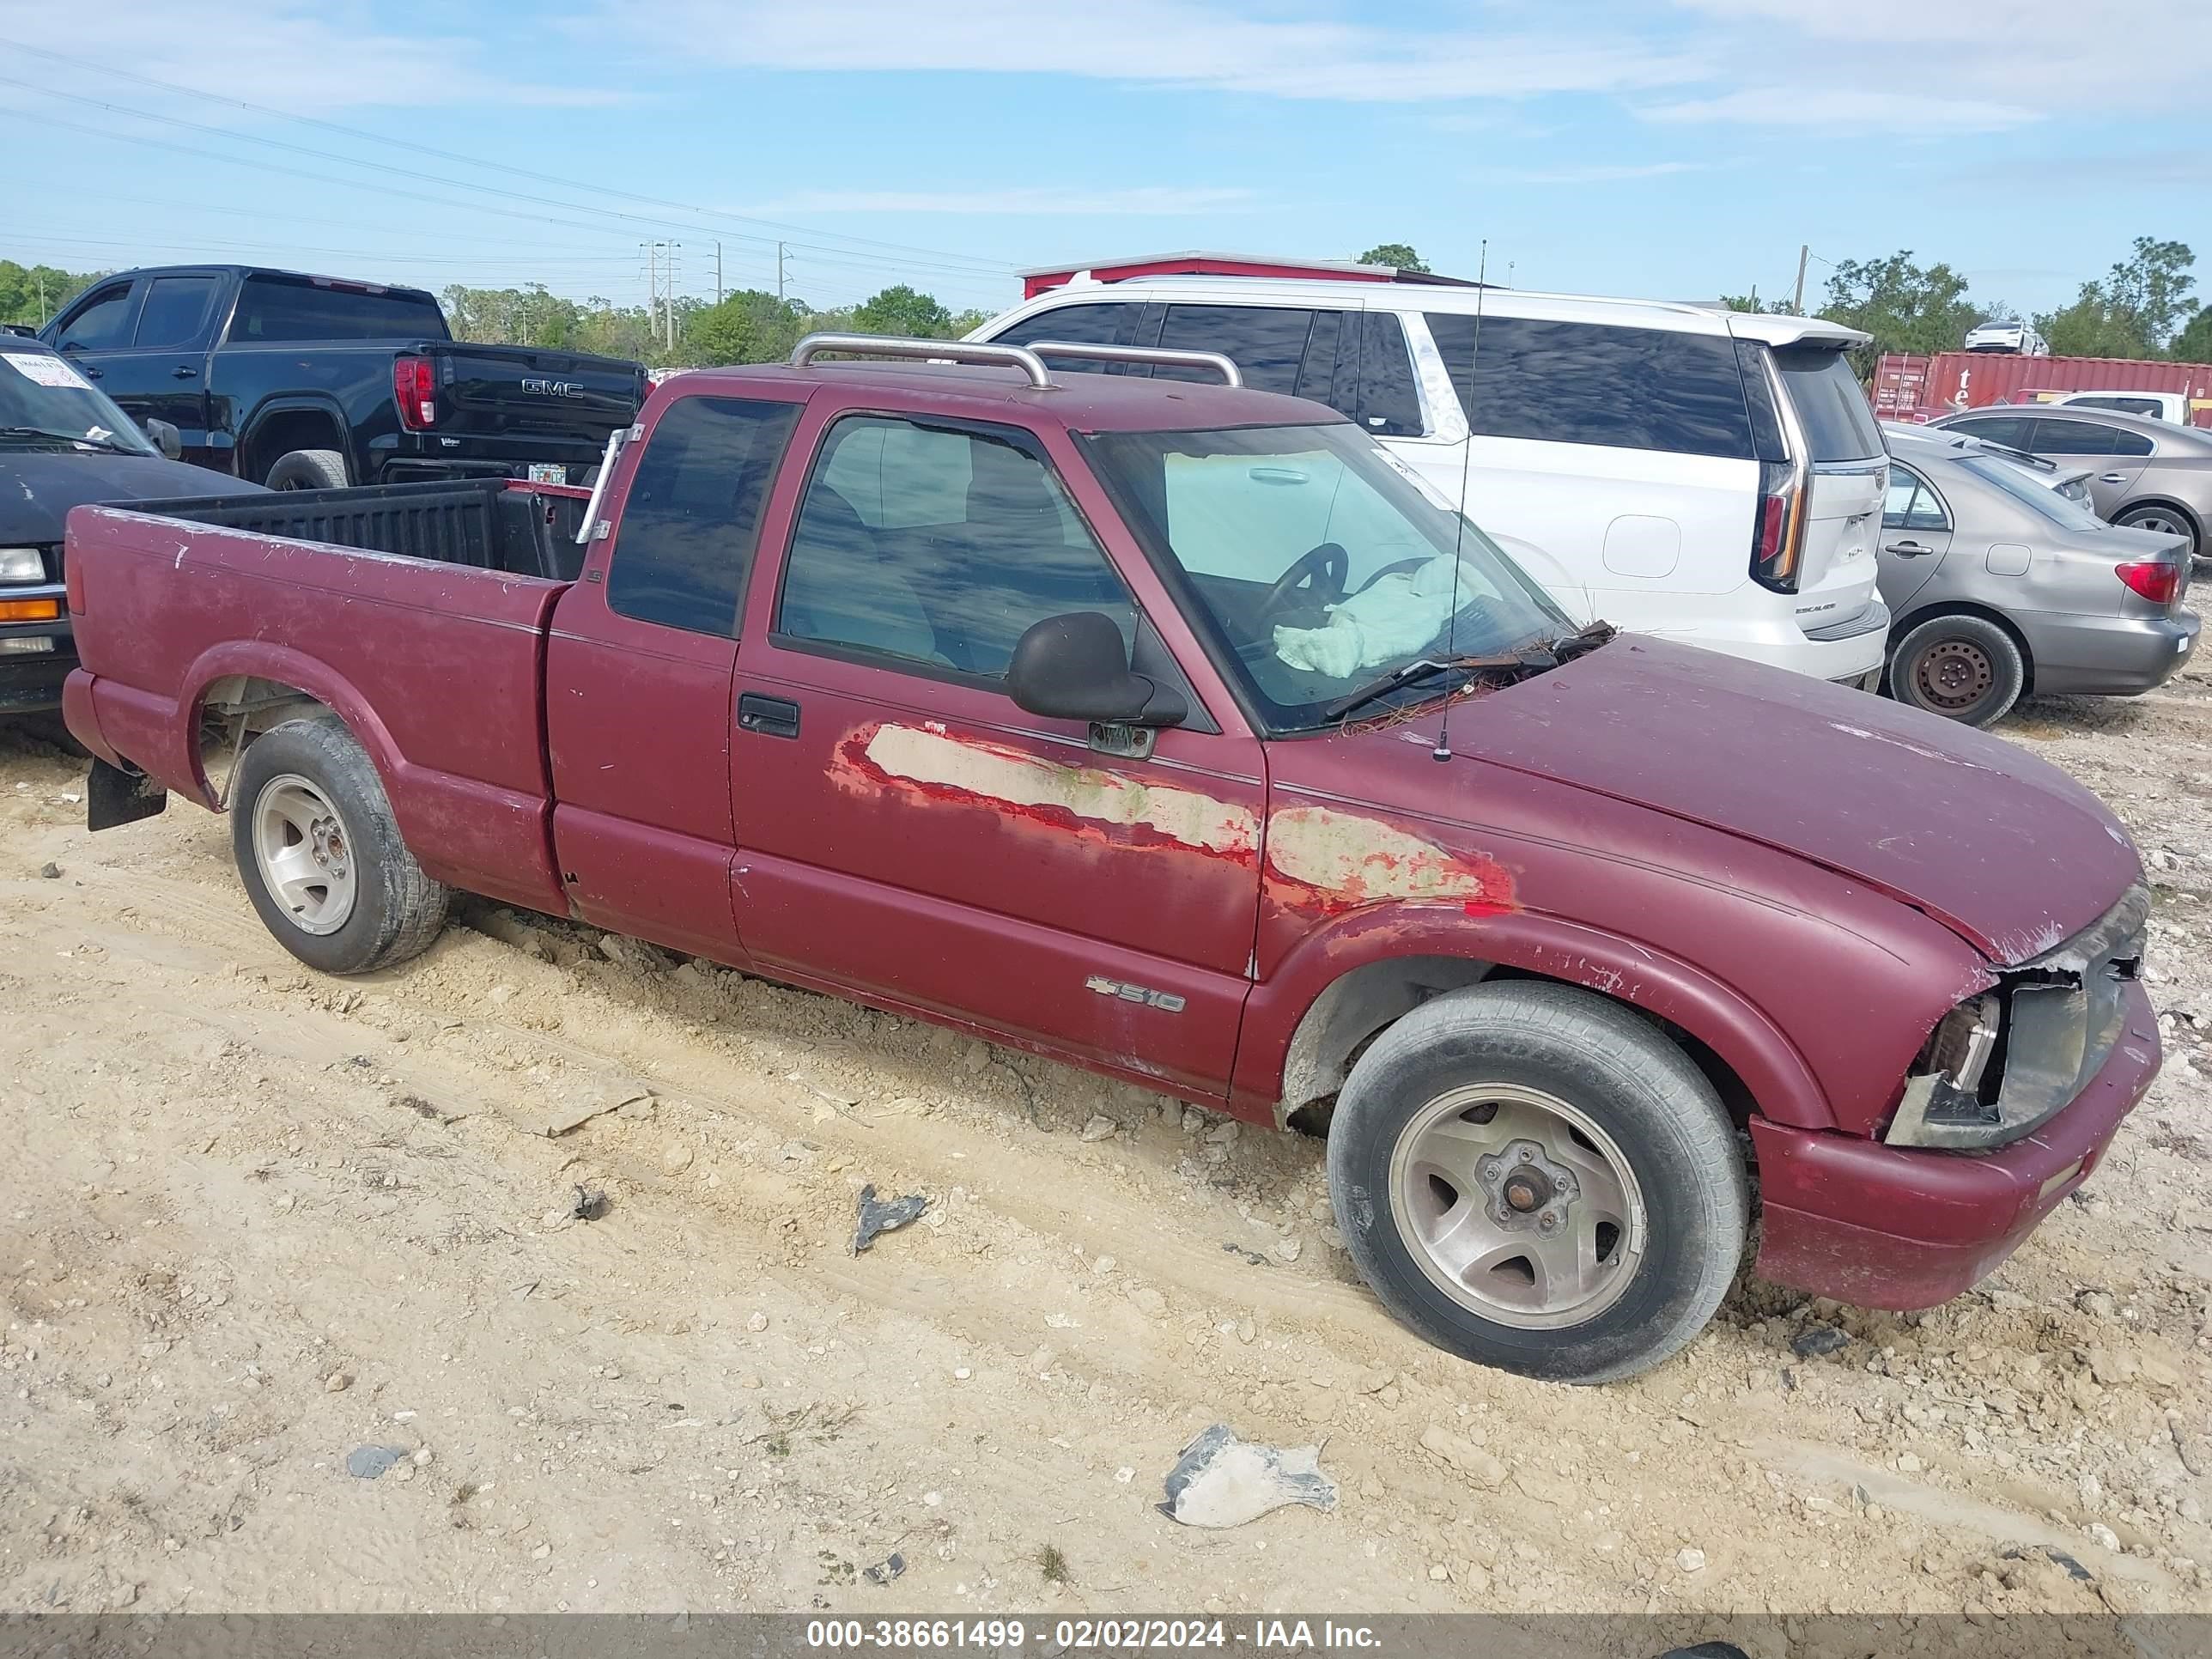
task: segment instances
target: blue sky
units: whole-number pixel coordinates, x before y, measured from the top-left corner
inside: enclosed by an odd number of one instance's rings
[[[718,237],[726,284],[774,287],[778,240],[792,293],[827,306],[905,279],[959,307],[1011,304],[1017,266],[1188,246],[1343,258],[1380,240],[1410,240],[1440,270],[1473,275],[1486,238],[1492,277],[1523,286],[1682,298],[1785,290],[1808,242],[1814,297],[1832,262],[1907,247],[1966,270],[1978,297],[2035,310],[2063,301],[2145,234],[2190,241],[2212,289],[2212,157],[2197,112],[2212,58],[2212,0],[2133,0],[2119,11],[2069,0],[1423,0],[1381,6],[1330,0],[453,0],[441,5],[289,0],[113,0],[81,13],[44,0],[0,1],[0,114],[8,183],[0,256],[86,268],[201,258],[259,260],[429,286],[542,282],[562,294],[644,299],[643,240],[679,241],[682,287],[711,294]]]

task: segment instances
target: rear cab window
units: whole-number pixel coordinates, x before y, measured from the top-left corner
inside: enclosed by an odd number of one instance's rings
[[[648,437],[624,501],[607,580],[609,609],[632,619],[707,635],[732,638],[769,489],[803,405],[796,403],[701,396],[680,398],[660,416]]]
[[[233,343],[252,343],[377,339],[443,340],[451,337],[441,310],[429,295],[400,290],[375,291],[360,287],[256,275],[245,280],[227,338]]]

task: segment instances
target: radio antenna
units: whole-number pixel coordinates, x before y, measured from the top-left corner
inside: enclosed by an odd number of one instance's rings
[[[1444,659],[1449,663],[1455,659],[1455,632],[1461,589],[1464,535],[1468,521],[1466,512],[1470,480],[1475,384],[1475,367],[1479,358],[1480,331],[1486,287],[1486,264],[1487,238],[1480,242],[1474,334],[1463,408],[1467,433],[1463,440],[1462,484],[1455,524],[1452,593]],[[1453,756],[1449,738],[1449,715],[1457,693],[1449,693],[1441,711],[1438,738],[1432,751],[1432,758],[1442,763]]]

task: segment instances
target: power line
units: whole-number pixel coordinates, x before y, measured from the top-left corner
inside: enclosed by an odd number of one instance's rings
[[[26,53],[179,95],[198,99],[375,143],[379,143],[482,169],[616,199],[671,209],[699,218],[719,218],[845,243],[955,262],[996,274],[1011,272],[1016,268],[1007,262],[984,259],[946,251],[865,238],[849,237],[775,220],[717,209],[700,208],[622,189],[599,185],[429,146],[313,117],[303,116],[223,94],[205,92],[21,43],[0,40],[0,43]],[[580,204],[554,203],[576,210],[604,213],[611,211]],[[31,88],[57,96],[82,98],[41,87]],[[175,120],[137,111],[125,111],[154,119]],[[224,131],[191,123],[179,123],[206,131]],[[492,187],[462,184],[460,187],[488,190]]]
[[[96,127],[50,114],[0,106],[0,117],[19,119],[44,129],[56,128],[117,142],[134,143],[162,151],[260,170],[326,185],[331,184],[473,214],[488,214],[605,236],[609,228],[512,208],[461,201],[397,186],[359,179],[332,180],[322,174],[256,157],[229,155],[148,135]],[[828,250],[823,263],[872,265],[877,263],[872,256],[849,255],[837,250]],[[741,240],[757,240],[767,246],[769,239],[736,238]]]

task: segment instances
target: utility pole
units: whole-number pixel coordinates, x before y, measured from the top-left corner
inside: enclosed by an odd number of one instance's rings
[[[777,244],[777,297],[781,302],[786,298],[785,256],[786,244],[780,240]]]
[[[676,343],[676,315],[674,307],[676,297],[680,242],[672,242],[666,245],[670,249],[665,317],[665,334],[667,349],[672,352]]]
[[[719,238],[715,242],[716,275],[715,284],[716,303],[718,307],[722,303],[724,296],[723,265],[722,261],[722,243]]]
[[[1793,314],[1803,315],[1803,298],[1805,280],[1810,245],[1801,245],[1792,309]]]

